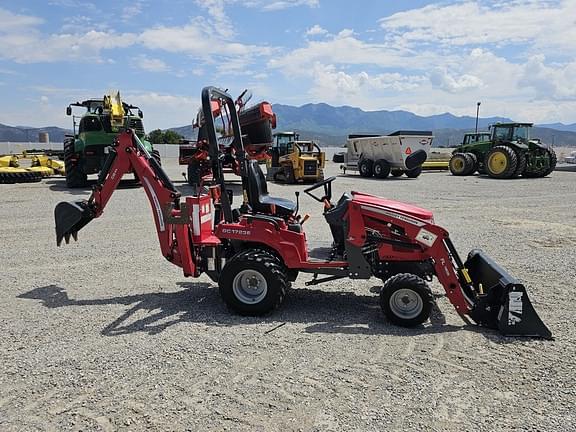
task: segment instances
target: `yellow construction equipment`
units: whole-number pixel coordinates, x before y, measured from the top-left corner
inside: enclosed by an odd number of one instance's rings
[[[64,162],[53,159],[45,155],[42,154],[38,155],[31,155],[31,166],[29,170],[37,172],[41,172],[43,176],[51,176],[56,174],[64,176],[65,174],[65,169]]]
[[[449,170],[449,162],[451,155],[450,153],[439,151],[431,151],[427,160],[427,161],[422,164],[422,170]]]
[[[285,183],[310,182],[317,182],[324,179],[325,154],[314,141],[299,141],[299,134],[292,132],[282,132],[274,134],[274,141],[271,148],[271,157],[267,162],[267,178],[265,179]]]
[[[18,158],[16,155],[7,155],[5,156],[0,156],[0,184],[27,183],[40,181],[42,176],[38,173],[32,172],[25,168],[20,168]]]
[[[19,167],[19,163],[18,158],[16,155],[3,155],[5,156],[0,156],[0,167],[4,168],[7,167],[11,167],[15,168]]]
[[[64,163],[60,161],[51,158],[47,155],[43,153],[23,151],[21,154],[15,154],[0,156],[0,183],[10,183],[33,182],[39,181],[43,177],[50,177],[56,174],[61,175],[65,175]],[[29,167],[24,167],[20,165],[20,159],[29,159],[31,163]]]
[[[111,124],[112,128],[118,128],[124,126],[124,119],[125,113],[119,91],[116,91],[104,96],[103,101],[103,109],[110,112],[110,116]]]

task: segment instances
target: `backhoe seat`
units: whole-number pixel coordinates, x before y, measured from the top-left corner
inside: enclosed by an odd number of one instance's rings
[[[344,193],[338,201],[337,204],[324,212],[325,218],[330,227],[334,242],[334,246],[339,253],[343,253],[345,249],[345,239],[347,236],[347,230],[348,228],[344,217],[348,209],[348,205],[353,200],[349,193]]]
[[[266,179],[257,161],[251,159],[248,163],[248,176],[247,180],[248,184],[248,201],[253,210],[258,213],[268,214],[278,216],[288,216],[293,214],[296,209],[296,203],[287,199],[275,197],[271,197],[268,193]],[[275,213],[271,212],[274,205],[275,207]]]

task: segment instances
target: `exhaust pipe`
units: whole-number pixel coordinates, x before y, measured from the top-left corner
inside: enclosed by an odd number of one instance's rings
[[[58,245],[59,247],[64,239],[67,245],[71,237],[77,241],[77,232],[90,222],[94,218],[94,214],[88,201],[82,200],[84,201],[68,202],[62,202],[58,203],[54,211],[57,247]]]
[[[473,250],[469,254],[464,266],[468,271],[473,286],[478,294],[475,305],[469,315],[479,325],[499,330],[504,336],[518,336],[537,337],[547,339],[553,339],[551,332],[543,322],[535,310],[529,298],[525,286],[510,275],[481,250]]]

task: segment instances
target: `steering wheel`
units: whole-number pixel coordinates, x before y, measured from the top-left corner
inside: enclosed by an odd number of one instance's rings
[[[337,178],[333,176],[316,183],[302,191],[314,199],[319,202],[323,202],[326,200],[330,201],[332,195],[331,186],[332,182]],[[321,187],[324,187],[324,197],[319,197],[315,195],[311,192]]]

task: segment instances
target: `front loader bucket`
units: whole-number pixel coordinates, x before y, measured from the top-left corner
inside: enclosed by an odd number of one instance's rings
[[[94,217],[94,216],[87,201],[78,201],[76,202],[60,202],[56,207],[54,211],[56,230],[56,234],[57,246],[60,246],[63,238],[68,245],[71,235],[76,241],[78,231],[91,221]]]
[[[535,310],[529,298],[524,285],[510,275],[481,250],[474,250],[469,253],[468,258],[464,265],[468,272],[476,291],[480,293],[475,305],[470,315],[477,324],[496,329],[505,336],[520,336],[539,337],[552,340],[552,335]]]

